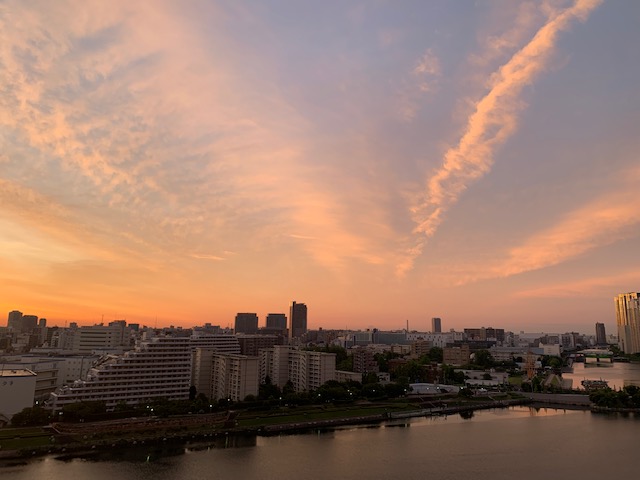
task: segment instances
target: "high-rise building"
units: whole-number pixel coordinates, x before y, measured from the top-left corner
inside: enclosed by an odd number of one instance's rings
[[[607,344],[606,334],[605,327],[604,323],[596,323],[595,326],[596,340],[596,344],[599,345],[603,345],[603,346]]]
[[[634,353],[640,353],[640,293],[634,292],[619,294],[614,300],[616,311],[616,317],[618,330],[619,344],[622,351],[627,354]]]
[[[271,329],[277,329],[283,331],[287,329],[287,316],[283,313],[269,313],[266,318],[266,328]]]
[[[307,306],[303,303],[297,303],[293,300],[290,310],[290,321],[289,336],[290,340],[294,338],[299,338],[307,332]]]
[[[432,325],[431,333],[441,333],[441,318],[437,317],[434,317],[431,319]]]
[[[240,333],[249,334],[256,334],[258,331],[258,317],[256,313],[238,313],[235,318],[235,323],[234,330],[236,334]]]
[[[34,315],[23,315],[22,318],[22,330],[21,328],[22,333],[32,333],[36,327],[38,323],[38,316]]]
[[[9,311],[7,326],[15,332],[21,332],[22,326],[22,318],[23,314],[19,311],[15,310],[10,312]]]

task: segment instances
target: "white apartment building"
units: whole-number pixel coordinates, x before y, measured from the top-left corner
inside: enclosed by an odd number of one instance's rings
[[[197,348],[194,357],[192,382],[198,393],[203,393],[211,400],[227,398],[236,401],[242,400],[248,395],[257,395],[259,384],[259,357],[233,354],[222,354],[213,349]]]
[[[195,334],[190,337],[190,345],[193,351],[197,348],[211,348],[219,353],[236,354],[240,354],[240,344],[236,335],[216,334]]]
[[[448,344],[452,344],[456,341],[462,341],[464,338],[464,332],[459,332],[451,331],[449,332],[436,333],[424,332],[407,332],[407,341],[412,342],[422,340],[430,342],[433,347],[445,348]]]
[[[191,354],[190,339],[186,337],[154,337],[149,340],[141,341],[136,348],[121,355],[106,355],[90,370],[85,380],[79,380],[52,393],[48,402],[54,410],[59,410],[65,405],[81,401],[105,401],[109,410],[122,401],[129,404],[141,403],[150,399],[162,397],[171,400],[186,400],[189,396],[191,369]]]
[[[241,355],[214,353],[212,361],[212,380],[211,399],[218,399],[227,398],[234,401],[239,401],[244,399],[248,395],[258,396],[259,376],[259,358]]]
[[[288,381],[292,382],[296,392],[313,391],[329,380],[335,380],[336,355],[331,353],[297,350],[287,346],[274,346],[273,348],[262,350],[260,357],[260,382],[263,382],[268,374],[273,384],[283,387]]]
[[[78,355],[70,354],[66,355],[38,354],[29,353],[24,355],[16,355],[0,357],[0,369],[29,369],[36,374],[35,400],[44,400],[52,392],[66,384],[72,383],[76,380],[82,379],[99,357],[94,355]]]
[[[6,370],[0,369],[0,425],[7,422],[14,414],[20,412],[23,408],[28,408],[33,406],[36,381],[36,374],[28,369],[12,369]]]
[[[131,330],[123,319],[109,323],[109,325],[75,326],[57,331],[53,336],[51,340],[51,347],[76,353],[82,353],[89,354],[95,351],[107,350],[117,352],[122,352],[131,349]]]

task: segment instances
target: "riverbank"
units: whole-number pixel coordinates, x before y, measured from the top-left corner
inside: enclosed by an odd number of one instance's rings
[[[234,442],[253,437],[313,431],[351,425],[373,424],[405,418],[459,414],[483,409],[502,408],[530,403],[530,398],[511,398],[489,399],[460,401],[459,399],[426,403],[418,399],[401,403],[377,403],[339,407],[321,407],[289,409],[259,414],[248,412],[230,412],[223,414],[203,415],[164,419],[148,418],[117,421],[73,424],[61,423],[38,429],[10,429],[0,430],[0,459],[4,462],[21,461],[43,455],[51,455],[68,458],[95,454],[106,449],[124,449],[144,447],[155,448],[165,448],[170,445],[176,448],[194,448],[225,447]]]

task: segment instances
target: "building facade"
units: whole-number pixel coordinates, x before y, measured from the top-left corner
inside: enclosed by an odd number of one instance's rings
[[[290,340],[302,337],[307,331],[307,306],[302,303],[298,303],[293,301],[290,310],[290,321],[289,336]]]
[[[597,345],[602,346],[608,345],[607,344],[607,339],[605,327],[604,323],[596,323],[595,326],[595,332],[596,336],[595,340]]]
[[[267,329],[271,329],[275,330],[286,331],[287,327],[287,319],[286,314],[282,313],[269,313],[266,317],[266,321],[265,325]]]
[[[36,374],[28,369],[2,369],[0,372],[0,424],[4,423],[8,420],[15,414],[26,408],[32,407],[34,403],[34,395],[36,383]]]
[[[447,347],[443,348],[443,363],[446,364],[456,366],[460,366],[468,364],[470,360],[470,349],[469,345],[463,345],[458,347]]]
[[[432,326],[431,333],[441,333],[441,329],[442,327],[441,322],[441,318],[437,317],[435,317],[431,319],[432,323]]]
[[[212,357],[212,386],[209,399],[214,400],[226,398],[233,401],[240,401],[245,399],[249,395],[257,396],[259,384],[259,358],[255,356],[218,354],[214,353]]]
[[[237,334],[256,334],[258,331],[258,317],[256,313],[238,313],[235,318],[234,331]]]
[[[260,354],[260,382],[263,383],[268,375],[274,385],[282,387],[291,381],[296,392],[306,392],[315,390],[329,380],[335,380],[336,355],[332,353],[298,350],[285,346],[274,346],[273,348],[262,350]]]
[[[185,400],[189,398],[189,389],[191,382],[191,360],[192,352],[189,337],[177,337],[163,336],[140,342],[135,349],[120,355],[105,355],[89,372],[85,380],[79,380],[70,385],[64,386],[52,393],[47,403],[56,411],[68,404],[83,401],[104,401],[109,409],[113,409],[118,403],[137,404],[156,398],[166,398],[170,400]]]
[[[635,353],[640,353],[640,293],[634,292],[628,293],[620,294],[614,298],[620,348],[623,352],[628,354]]]

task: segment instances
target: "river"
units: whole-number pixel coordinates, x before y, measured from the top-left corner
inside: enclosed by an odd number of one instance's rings
[[[563,378],[567,378],[573,380],[573,388],[582,389],[581,381],[586,379],[591,380],[606,380],[610,388],[615,389],[619,389],[626,385],[633,385],[640,386],[640,364],[634,363],[612,363],[604,362],[597,364],[590,358],[591,363],[587,364],[583,363],[573,363],[573,373],[562,373]]]
[[[307,480],[337,478],[342,480],[379,478],[384,479],[470,479],[481,480],[559,478],[571,479],[638,478],[637,444],[640,434],[640,418],[633,416],[593,414],[587,411],[578,411],[514,407],[512,408],[476,412],[469,420],[457,415],[445,417],[418,418],[373,426],[341,428],[330,431],[268,437],[251,437],[225,443],[245,446],[211,448],[198,451],[180,448],[171,455],[143,449],[105,452],[99,458],[62,460],[51,457],[34,459],[26,464],[0,467],[1,480],[32,480],[36,478],[51,480],[86,479],[97,480],[130,479],[134,480],[205,479],[279,480],[298,479]]]

